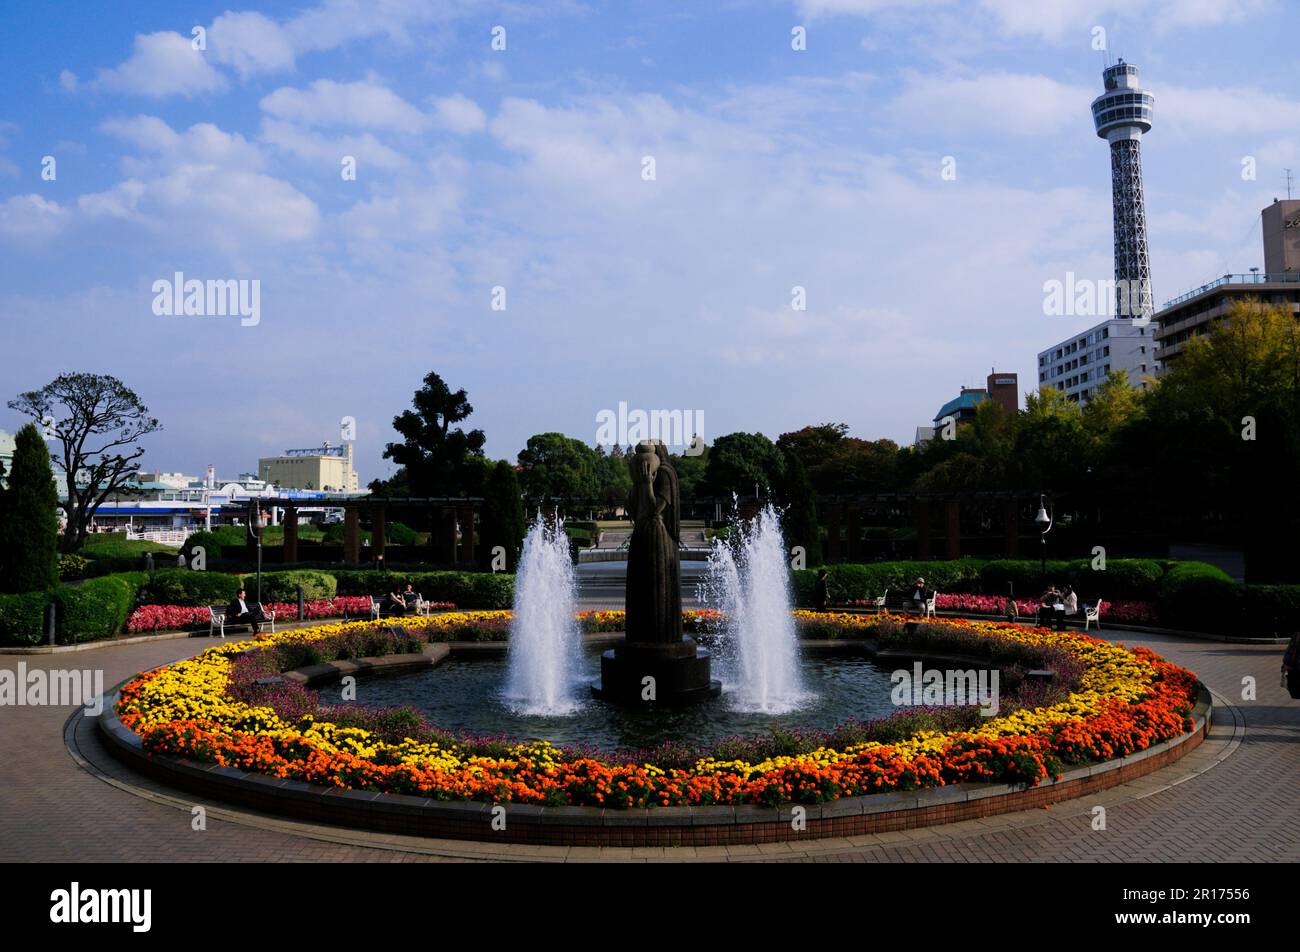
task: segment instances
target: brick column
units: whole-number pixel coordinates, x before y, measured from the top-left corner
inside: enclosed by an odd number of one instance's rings
[[[861,561],[861,540],[860,511],[857,506],[849,505],[846,509],[846,524],[847,536],[846,545],[849,562]]]
[[[1007,499],[1004,504],[1005,546],[1005,557],[1011,559],[1017,558],[1019,554],[1019,511],[1017,499]]]
[[[922,561],[929,560],[931,556],[930,549],[930,505],[928,499],[919,499],[914,502],[917,536],[917,559]]]
[[[959,500],[946,500],[945,510],[946,559],[954,560],[960,558],[961,544],[960,537],[961,531],[960,504]]]
[[[386,543],[386,509],[382,506],[377,506],[372,509],[372,541],[371,545],[372,557],[376,559],[384,554]]]
[[[459,517],[459,522],[461,534],[460,553],[460,561],[466,563],[473,563],[475,559],[474,534],[474,509],[470,507],[465,507],[460,510]]]
[[[298,561],[298,517],[296,508],[292,506],[285,506],[283,520],[283,562],[292,563]]]
[[[830,562],[838,562],[840,555],[840,518],[841,506],[837,503],[831,503],[826,505],[824,513],[827,535],[827,541],[826,560]]]
[[[359,510],[354,507],[347,507],[345,511],[344,524],[344,561],[349,564],[359,564],[360,533],[359,522]]]

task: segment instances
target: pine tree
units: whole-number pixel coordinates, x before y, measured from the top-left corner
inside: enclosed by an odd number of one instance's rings
[[[15,438],[15,449],[0,517],[0,550],[3,566],[0,576],[0,590],[11,592],[43,591],[53,587],[57,582],[58,500],[47,446],[36,426],[29,423],[20,429]]]

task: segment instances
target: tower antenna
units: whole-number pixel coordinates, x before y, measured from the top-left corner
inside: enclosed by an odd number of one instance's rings
[[[1292,199],[1293,177],[1292,170],[1289,168],[1284,169],[1288,200]]]

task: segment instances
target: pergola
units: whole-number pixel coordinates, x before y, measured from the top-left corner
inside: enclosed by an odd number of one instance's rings
[[[474,528],[475,513],[482,505],[482,497],[451,497],[400,498],[365,496],[330,500],[324,505],[344,509],[344,561],[356,565],[360,560],[360,530],[362,515],[366,516],[371,526],[370,554],[381,557],[386,547],[385,529],[390,513],[409,513],[428,514],[434,530],[430,540],[438,561],[448,563],[475,561]],[[284,531],[283,559],[286,563],[298,560],[297,509],[306,507],[319,508],[322,502],[278,497],[258,497],[254,501],[263,508],[276,507],[282,510]]]

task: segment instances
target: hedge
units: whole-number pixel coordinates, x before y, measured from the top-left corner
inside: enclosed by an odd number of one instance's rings
[[[229,603],[236,595],[242,583],[240,576],[206,571],[174,568],[157,571],[147,585],[142,601],[153,604],[197,606]]]
[[[55,589],[57,629],[59,642],[65,644],[81,642],[110,637],[122,629],[136,600],[138,588],[133,579],[125,575],[113,575],[89,580],[77,585],[62,585]]]
[[[0,594],[0,643],[19,645],[37,644],[44,639],[44,613],[46,604],[50,601],[50,596],[44,592],[30,592],[15,594]]]
[[[333,575],[321,571],[305,570],[287,570],[262,573],[261,589],[263,602],[296,602],[298,586],[302,586],[305,601],[333,598],[337,592],[336,580]],[[251,596],[256,594],[256,575],[248,575],[243,578],[243,586]]]
[[[1290,636],[1300,630],[1300,585],[1253,585],[1247,584],[1242,594],[1249,632],[1263,636]]]
[[[461,609],[509,609],[513,604],[514,575],[502,573],[482,573],[449,571],[413,572],[366,570],[334,570],[329,573],[337,579],[337,595],[380,595],[404,586],[408,581],[426,600],[453,603]]]
[[[916,577],[924,577],[928,587],[941,593],[983,594],[998,597],[1008,595],[1008,585],[1014,585],[1016,598],[1033,598],[1040,594],[1044,581],[1041,560],[962,560],[948,561],[902,561],[867,563],[845,563],[828,566],[828,592],[833,604],[876,597],[888,590],[907,590]],[[1101,597],[1110,600],[1157,600],[1168,567],[1202,566],[1214,572],[1219,571],[1203,563],[1162,561],[1150,559],[1109,559],[1104,570],[1093,570],[1091,559],[1051,560],[1046,563],[1046,582],[1071,585],[1083,598]],[[797,604],[812,605],[816,572],[809,570],[792,572]]]
[[[1243,589],[1221,570],[1205,563],[1189,562],[1173,566],[1161,579],[1157,601],[1157,605],[1162,625],[1175,628],[1226,633],[1243,628]]]

